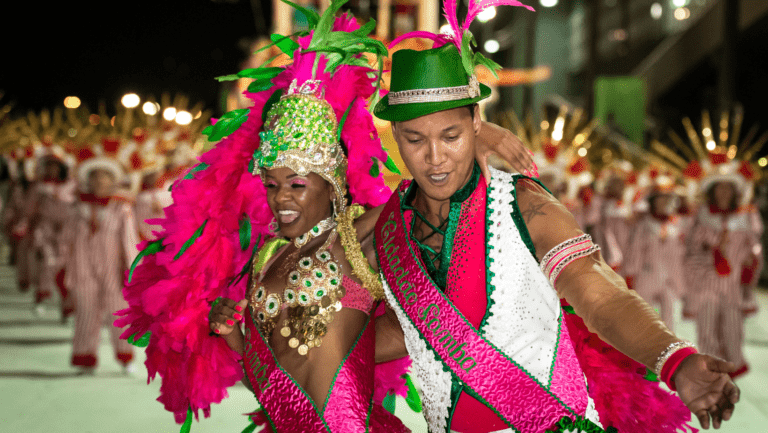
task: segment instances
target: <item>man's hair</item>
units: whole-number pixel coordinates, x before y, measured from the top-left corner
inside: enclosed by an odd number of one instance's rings
[[[470,105],[464,106],[469,109],[472,119],[474,120],[475,110],[475,109],[478,105],[478,103],[475,103]]]

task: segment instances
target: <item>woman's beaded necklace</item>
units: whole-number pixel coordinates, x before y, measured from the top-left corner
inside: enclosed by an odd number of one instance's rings
[[[296,349],[300,355],[307,355],[309,349],[320,346],[335,313],[342,308],[340,299],[344,296],[345,291],[341,284],[342,278],[341,268],[331,253],[331,248],[337,237],[336,223],[330,218],[320,222],[307,233],[294,240],[295,245],[298,239],[303,238],[301,245],[305,245],[309,239],[317,237],[329,229],[332,230],[327,239],[314,255],[300,258],[295,269],[288,274],[287,285],[283,290],[282,297],[277,293],[267,294],[266,288],[260,283],[260,275],[253,275],[248,299],[255,318],[265,334],[271,334],[276,324],[276,319],[283,309],[288,309],[288,318],[284,320],[279,335],[289,339],[289,347]]]

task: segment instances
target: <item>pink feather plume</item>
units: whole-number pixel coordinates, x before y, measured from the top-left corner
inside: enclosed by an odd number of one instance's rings
[[[642,433],[651,431],[659,433],[694,432],[699,431],[688,424],[691,419],[691,412],[677,396],[661,388],[659,382],[653,382],[645,379],[646,367],[631,359],[604,342],[595,334],[590,332],[581,318],[575,314],[565,314],[564,318],[578,359],[586,377],[589,387],[589,395],[593,399],[603,427],[614,427],[621,433]]]
[[[460,27],[458,20],[457,0],[444,0],[443,14],[447,21],[450,28],[451,35],[445,35],[424,31],[415,31],[404,34],[392,41],[389,46],[390,48],[396,45],[403,40],[411,38],[422,38],[432,40],[434,44],[432,48],[438,48],[449,42],[454,43],[461,52],[461,41],[465,32],[468,31],[471,24],[477,16],[484,10],[490,7],[503,6],[514,6],[523,7],[531,11],[535,10],[531,7],[526,5],[516,0],[470,0],[468,9],[468,13],[462,25]]]
[[[474,20],[482,11],[491,7],[504,6],[510,6],[523,7],[531,11],[535,11],[533,8],[515,0],[470,0],[467,15],[460,30],[457,34],[459,38],[469,29],[470,25]],[[454,4],[456,0],[451,0]]]

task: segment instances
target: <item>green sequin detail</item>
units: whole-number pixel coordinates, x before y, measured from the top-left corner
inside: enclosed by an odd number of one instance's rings
[[[473,167],[473,171],[469,181],[450,197],[450,208],[446,230],[434,226],[411,205],[415,192],[416,182],[412,183],[405,195],[403,209],[413,211],[414,222],[412,220],[410,235],[419,248],[422,260],[428,273],[438,287],[445,291],[447,284],[447,277],[450,266],[453,249],[453,245],[463,202],[468,199],[477,187],[482,172],[476,162]],[[443,244],[439,254],[427,245],[419,241],[413,234],[416,216],[424,222],[434,231],[443,236]],[[439,269],[435,264],[439,256]]]

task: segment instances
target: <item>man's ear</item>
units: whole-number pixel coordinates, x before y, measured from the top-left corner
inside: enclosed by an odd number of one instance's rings
[[[474,104],[473,128],[476,136],[478,136],[482,127],[483,122],[481,118],[480,112],[480,108],[479,104]]]

